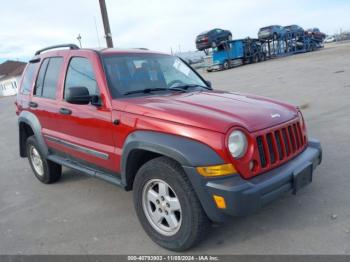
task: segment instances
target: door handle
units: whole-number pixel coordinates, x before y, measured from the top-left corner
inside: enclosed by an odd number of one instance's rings
[[[119,119],[115,119],[113,122],[114,125],[119,125],[120,124],[120,120]]]
[[[30,101],[29,103],[29,107],[33,108],[37,108],[38,107],[38,103]]]
[[[69,109],[65,108],[60,108],[59,113],[62,114],[67,115],[69,115],[73,112]]]

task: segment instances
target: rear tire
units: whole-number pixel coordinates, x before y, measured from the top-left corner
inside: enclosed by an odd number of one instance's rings
[[[223,70],[226,70],[230,68],[229,62],[227,61],[225,61],[223,65]]]
[[[258,63],[259,61],[259,57],[256,53],[253,57],[253,63]]]
[[[45,184],[50,184],[56,182],[60,179],[62,171],[62,166],[51,161],[46,159],[40,150],[37,142],[34,136],[30,136],[26,142],[26,146],[27,154],[29,161],[31,167],[35,175],[38,180]]]
[[[137,173],[133,187],[134,201],[135,209],[142,226],[150,238],[159,245],[167,249],[175,251],[183,251],[197,244],[205,235],[209,228],[209,220],[204,212],[200,203],[188,178],[179,164],[171,159],[164,157],[159,157],[149,161],[142,166]],[[168,191],[168,195],[163,193]]]

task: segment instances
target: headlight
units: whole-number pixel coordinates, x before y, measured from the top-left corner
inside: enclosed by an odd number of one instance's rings
[[[246,136],[242,131],[236,130],[237,131],[233,131],[229,136],[228,143],[229,150],[234,158],[238,158],[243,157],[247,150],[247,140]]]

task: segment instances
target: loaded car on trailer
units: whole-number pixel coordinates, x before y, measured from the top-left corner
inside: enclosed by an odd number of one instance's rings
[[[203,32],[196,37],[196,48],[201,51],[204,50],[214,47],[218,46],[221,42],[228,40],[232,40],[232,34],[229,30],[225,30],[217,28],[207,31]]]
[[[61,45],[38,50],[25,69],[16,102],[16,112],[18,116],[20,157],[28,157],[34,174],[40,182],[47,184],[56,182],[60,179],[63,166],[75,169],[133,192],[136,212],[143,227],[152,240],[166,248],[178,251],[188,249],[203,238],[210,222],[223,222],[233,216],[247,215],[256,212],[263,206],[288,191],[295,193],[312,181],[314,169],[321,163],[322,151],[319,142],[308,137],[304,119],[299,109],[289,104],[257,96],[216,90],[195,71],[180,59],[174,56],[146,50],[90,49],[80,49],[75,45]],[[55,50],[66,46],[70,50]]]
[[[305,33],[304,29],[301,27],[297,25],[287,25],[289,26],[285,26],[284,29],[286,30],[286,34],[290,36],[288,37],[294,38],[299,36],[303,36]]]
[[[283,26],[277,25],[272,25],[270,26],[264,27],[259,29],[258,34],[258,38],[262,40],[266,40],[270,39],[277,40],[282,38],[286,36],[287,31],[286,30]]]
[[[306,30],[306,35],[310,36],[311,38],[322,42],[326,37],[327,36],[318,29],[320,28],[311,28]]]

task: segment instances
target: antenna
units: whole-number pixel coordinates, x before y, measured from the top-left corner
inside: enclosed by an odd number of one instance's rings
[[[100,40],[99,37],[97,23],[95,15],[94,17],[94,21],[96,33],[96,35],[98,43],[98,47],[101,48]]]

